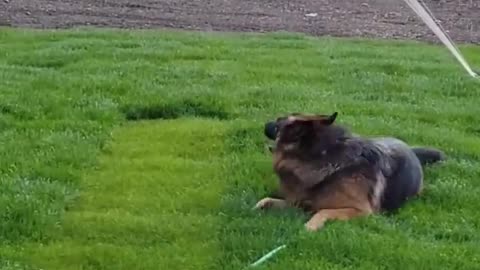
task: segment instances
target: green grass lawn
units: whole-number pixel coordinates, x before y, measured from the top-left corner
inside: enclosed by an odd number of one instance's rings
[[[275,247],[285,243],[288,247],[258,269],[480,269],[480,255],[480,82],[469,78],[445,48],[420,43],[328,38],[317,39],[295,34],[272,34],[262,35],[100,30],[41,31],[0,28],[0,269],[241,269]],[[338,120],[364,135],[387,135],[399,137],[412,144],[438,147],[449,155],[448,163],[426,169],[426,192],[393,217],[375,216],[347,222],[333,222],[317,233],[306,233],[302,225],[306,217],[297,211],[257,213],[250,208],[274,187],[276,182],[263,136],[263,123],[281,114],[293,112],[341,113]],[[461,47],[470,63],[480,67],[480,47]]]

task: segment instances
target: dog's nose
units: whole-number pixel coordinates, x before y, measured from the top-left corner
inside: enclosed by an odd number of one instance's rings
[[[265,125],[264,132],[265,136],[270,139],[273,140],[277,139],[276,138],[277,132],[276,123],[274,122],[267,122]]]

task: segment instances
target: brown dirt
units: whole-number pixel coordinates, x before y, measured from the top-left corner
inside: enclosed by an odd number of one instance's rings
[[[435,41],[436,39],[431,32],[415,15],[402,0],[0,0],[0,25],[20,27],[51,28],[63,28],[88,25],[93,26],[131,28],[147,28],[164,27],[201,30],[238,31],[276,31],[280,30],[306,33],[316,35],[349,36],[358,36],[426,40]],[[480,43],[480,0],[426,0],[428,5],[454,40],[458,42]],[[314,18],[305,15],[310,13],[318,13]]]

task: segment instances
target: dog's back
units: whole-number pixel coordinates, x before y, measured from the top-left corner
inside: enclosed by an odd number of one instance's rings
[[[407,144],[400,140],[395,138],[379,138],[371,140],[378,147],[382,156],[382,160],[379,164],[381,170],[384,175],[385,183],[381,197],[381,209],[385,211],[392,211],[399,208],[410,198],[416,195],[421,191],[423,184],[423,171],[421,162],[417,156]]]

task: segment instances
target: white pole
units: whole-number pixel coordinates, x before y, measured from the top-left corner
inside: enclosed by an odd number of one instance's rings
[[[454,43],[443,29],[437,24],[433,18],[433,14],[427,12],[426,7],[422,6],[417,0],[404,0],[409,6],[424,22],[435,34],[457,59],[469,74],[470,76],[475,77],[479,77],[472,69],[466,61],[462,55],[459,50],[454,44]]]

